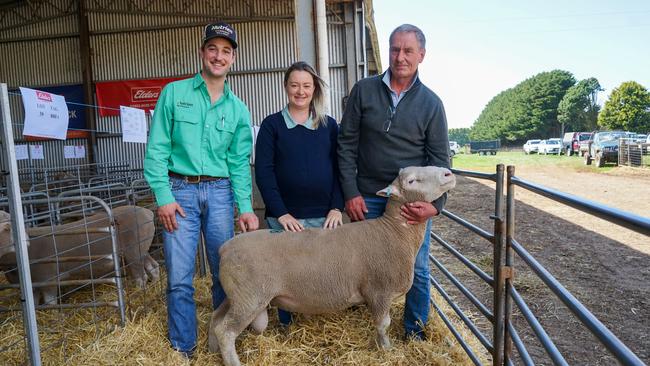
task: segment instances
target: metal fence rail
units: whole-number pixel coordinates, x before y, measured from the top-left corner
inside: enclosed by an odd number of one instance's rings
[[[498,165],[495,174],[490,174],[452,169],[456,175],[487,180],[495,182],[495,195],[494,214],[490,216],[494,223],[494,230],[490,232],[447,210],[442,210],[442,215],[493,244],[493,274],[485,272],[438,234],[431,232],[431,238],[473,274],[492,288],[493,303],[491,310],[456,276],[431,254],[430,262],[466,300],[474,306],[492,325],[492,341],[482,333],[467,313],[458,306],[458,299],[453,299],[434,275],[430,278],[433,286],[471,333],[492,356],[492,365],[512,365],[515,348],[521,364],[534,366],[535,362],[512,322],[513,305],[517,307],[553,363],[557,365],[568,365],[567,361],[516,288],[514,277],[514,255],[516,254],[585,326],[608,351],[621,363],[627,365],[645,365],[642,361],[591,313],[514,238],[515,219],[514,212],[514,187],[517,186],[597,217],[646,235],[650,235],[650,219],[561,192],[517,178],[512,165],[507,167],[507,178],[504,185],[504,166]],[[432,305],[475,365],[482,363],[450,319],[432,299]],[[507,195],[502,191],[505,185]]]
[[[650,167],[650,142],[645,142],[635,141],[634,139],[626,138],[619,139],[618,160],[618,164],[633,167],[643,167],[647,168]]]
[[[503,316],[503,303],[500,299],[503,292],[503,286],[501,262],[503,235],[502,205],[503,199],[503,185],[504,165],[498,165],[495,174],[489,174],[456,169],[452,169],[453,174],[492,181],[496,184],[495,206],[494,214],[489,217],[494,221],[493,233],[488,231],[447,210],[443,210],[441,214],[491,243],[493,247],[493,277],[486,273],[440,236],[432,232],[430,236],[455,258],[491,288],[494,295],[493,305],[491,310],[439,261],[434,256],[430,255],[430,262],[465,296],[492,325],[492,342],[482,333],[474,322],[460,308],[444,289],[438,280],[431,276],[431,283],[472,333],[492,356],[495,364],[502,364],[503,330],[504,325]],[[438,305],[434,304],[435,308],[473,362],[478,365],[482,364],[455,327],[439,309]]]
[[[515,166],[508,166],[507,170],[506,239],[506,266],[513,266],[516,253],[544,283],[618,361],[626,365],[645,365],[642,361],[583,305],[524,248],[514,237],[515,223],[515,207],[514,190],[516,185],[520,187],[588,213],[611,222],[628,228],[645,235],[650,235],[650,219],[619,210],[587,200],[571,196],[515,177]],[[539,324],[523,299],[515,289],[513,279],[506,279],[506,320],[509,329],[511,310],[510,299],[513,299],[555,363],[561,365],[567,363],[548,335]],[[506,350],[505,358],[509,358],[510,354]]]

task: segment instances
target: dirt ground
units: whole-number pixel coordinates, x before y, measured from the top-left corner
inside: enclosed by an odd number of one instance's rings
[[[563,205],[516,186],[516,224],[514,237],[589,310],[646,363],[650,362],[650,238]],[[650,170],[618,168],[606,173],[577,172],[566,169],[537,167],[533,169],[516,169],[516,177],[646,217],[650,216]],[[609,353],[522,262],[515,257],[515,286],[570,364],[581,365],[610,365],[618,363]],[[489,217],[494,211],[494,184],[488,181],[460,177],[456,188],[450,195],[446,208],[488,231],[493,231],[493,222]],[[434,219],[434,228],[442,237],[488,273],[492,272],[492,247],[490,243],[448,219]],[[439,245],[432,243],[432,253],[468,286],[487,306],[491,308],[490,288]],[[523,317],[515,310],[515,326],[536,364],[545,365],[553,364]],[[459,299],[474,315],[478,322],[487,328],[487,321],[472,304]],[[447,290],[451,285],[440,271],[434,270],[433,274]],[[457,300],[463,296],[457,291],[449,291]],[[522,364],[517,357],[514,364]]]

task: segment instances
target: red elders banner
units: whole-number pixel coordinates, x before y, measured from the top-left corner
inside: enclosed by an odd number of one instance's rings
[[[96,96],[100,111],[100,116],[118,116],[120,113],[119,109],[120,105],[143,109],[146,111],[153,109],[164,86],[173,81],[182,79],[187,77],[178,77],[174,78],[169,78],[146,80],[132,80],[122,81],[96,82]]]

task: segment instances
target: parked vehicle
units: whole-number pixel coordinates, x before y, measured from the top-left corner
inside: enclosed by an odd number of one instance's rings
[[[589,132],[569,132],[564,134],[562,141],[562,148],[564,152],[567,156],[571,156],[575,154],[579,156],[580,148],[580,142],[588,140],[592,134]]]
[[[449,141],[450,151],[451,156],[453,156],[459,153],[460,151],[460,145],[455,141]]]
[[[600,132],[595,132],[587,150],[584,153],[583,157],[585,165],[590,165],[592,161],[595,161],[597,167],[603,167],[606,162],[611,162],[618,163],[618,157],[619,139],[628,137],[627,133],[623,131],[598,131]]]
[[[562,150],[562,146],[561,139],[557,138],[552,138],[547,140],[543,140],[539,143],[538,152],[540,154],[545,154],[543,155],[552,154],[556,154],[560,155]]]
[[[500,147],[500,140],[489,140],[487,141],[470,141],[470,153],[477,153],[480,155],[485,155],[489,154],[491,155],[495,155]]]
[[[538,151],[539,144],[541,140],[537,139],[533,139],[531,140],[527,140],[523,147],[525,154],[537,153]]]
[[[584,158],[585,153],[587,153],[589,149],[589,147],[593,140],[593,136],[599,131],[594,131],[590,133],[589,133],[588,137],[584,140],[579,141],[579,155]]]

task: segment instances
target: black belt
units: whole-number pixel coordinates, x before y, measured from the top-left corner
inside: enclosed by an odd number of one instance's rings
[[[189,183],[198,183],[202,181],[217,181],[227,179],[229,178],[221,177],[216,177],[203,175],[197,176],[188,176],[169,171],[168,174],[171,177],[182,179],[186,182]]]

